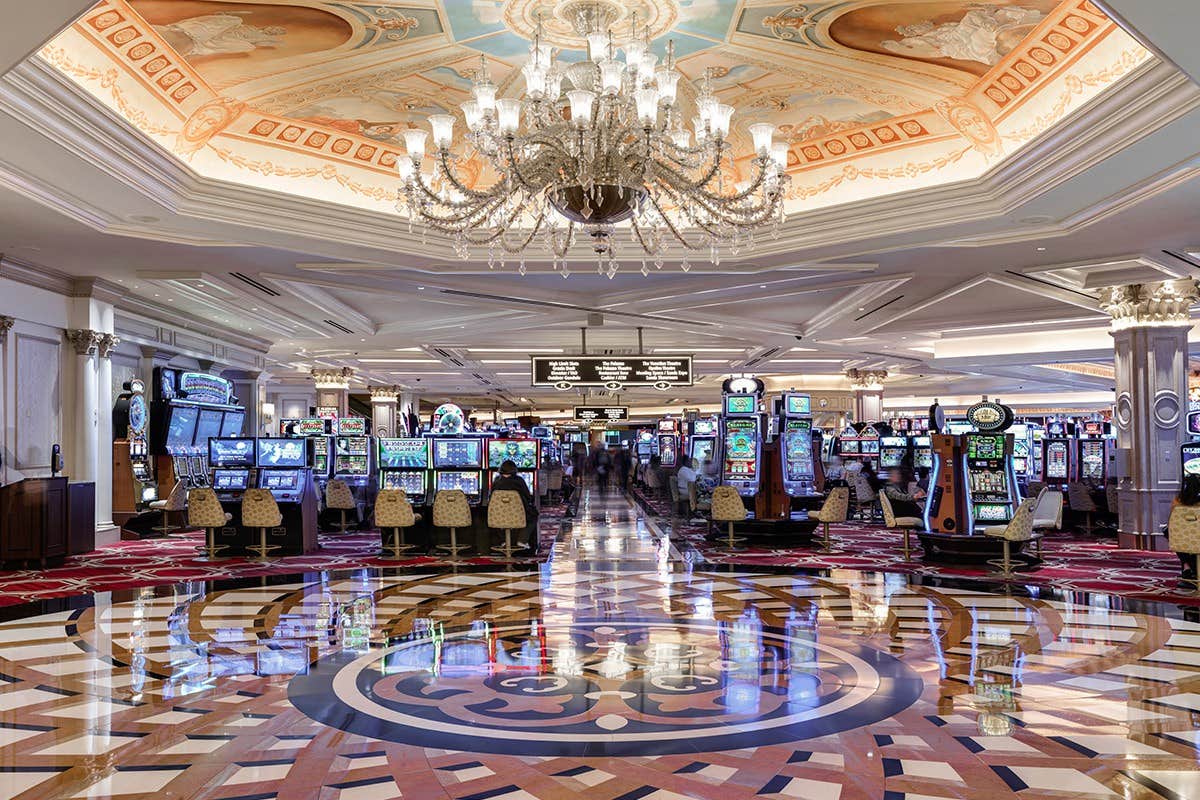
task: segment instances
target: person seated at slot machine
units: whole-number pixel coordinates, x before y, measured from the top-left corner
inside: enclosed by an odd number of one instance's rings
[[[845,480],[843,461],[840,456],[832,456],[828,464],[825,468],[825,476],[827,481],[838,482],[844,482]]]
[[[501,465],[499,471],[499,477],[494,480],[491,487],[492,492],[503,490],[516,491],[520,496],[525,509],[526,523],[526,531],[528,535],[528,544],[527,549],[518,552],[517,555],[530,556],[537,554],[539,545],[538,538],[538,513],[533,496],[527,483],[518,474],[517,464],[511,460],[505,460]]]
[[[884,487],[884,481],[880,479],[873,463],[869,460],[864,460],[861,471],[862,476],[867,482],[875,493],[879,491]]]
[[[1179,493],[1173,500],[1171,508],[1174,509],[1179,506],[1194,508],[1200,513],[1200,475],[1189,475],[1184,477]],[[1182,566],[1182,581],[1196,581],[1200,568],[1200,556],[1194,553],[1176,551]],[[1176,531],[1177,535],[1181,531]]]
[[[695,462],[692,458],[684,458],[676,473],[675,477],[679,491],[681,497],[686,498],[689,491],[689,485],[697,479],[697,473],[694,468]]]
[[[888,497],[893,509],[894,515],[898,517],[920,517],[924,514],[921,501],[925,499],[927,493],[918,487],[914,488],[908,476],[900,469],[891,469],[888,474],[888,480],[883,489],[884,494]]]

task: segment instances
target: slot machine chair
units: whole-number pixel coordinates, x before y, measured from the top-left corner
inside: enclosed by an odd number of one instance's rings
[[[403,558],[404,553],[416,545],[404,543],[403,530],[414,526],[422,517],[415,512],[404,491],[400,489],[388,489],[378,492],[374,508],[375,523],[381,529],[390,529],[392,533],[391,546],[384,546],[381,550],[395,560]]]
[[[747,511],[741,496],[733,486],[724,485],[715,487],[712,497],[711,508],[711,519],[715,522],[723,522],[727,525],[726,548],[730,550],[739,550],[738,544],[745,541],[745,537],[735,537],[734,532],[734,523],[744,521],[747,516]]]
[[[525,528],[527,523],[524,505],[518,492],[510,490],[500,490],[492,493],[489,500],[487,515],[487,523],[489,528],[504,531],[504,545],[492,548],[498,552],[503,552],[506,558],[512,558],[512,554],[517,549],[512,546],[511,537],[513,529],[520,530]]]
[[[890,500],[884,491],[879,491],[878,498],[885,522],[886,528],[903,531],[903,549],[905,562],[911,561],[911,546],[910,539],[912,532],[923,528],[923,521],[916,517],[896,517]]]
[[[330,479],[326,485],[325,493],[326,507],[340,512],[340,520],[338,524],[338,533],[344,535],[348,529],[347,512],[353,510],[357,510],[357,505],[352,492],[347,484],[339,479]]]
[[[450,540],[448,545],[438,545],[438,549],[447,550],[451,560],[457,560],[459,552],[469,549],[469,545],[458,545],[457,540],[457,528],[469,528],[472,524],[471,508],[466,494],[461,489],[448,489],[437,492],[434,499],[432,521],[434,527],[448,528],[450,532]]]
[[[228,545],[216,544],[216,531],[227,526],[232,519],[232,514],[224,511],[214,490],[208,487],[199,487],[189,491],[187,497],[187,517],[189,526],[206,530],[206,537],[200,560],[209,561],[222,560],[221,551],[228,549]]]
[[[840,486],[831,489],[821,507],[815,516],[822,526],[823,533],[821,550],[827,553],[833,551],[830,535],[830,523],[847,522],[849,507],[849,487]]]
[[[1094,531],[1093,514],[1099,510],[1094,501],[1087,485],[1079,481],[1073,481],[1067,485],[1067,499],[1071,511],[1084,514],[1084,523],[1083,527],[1084,533],[1090,536]]]
[[[551,502],[557,502],[562,494],[564,475],[564,471],[560,465],[555,465],[549,470],[548,493]]]
[[[1063,494],[1044,486],[1036,496],[1033,525],[1035,531],[1044,534],[1048,530],[1061,530],[1063,523]],[[1036,550],[1039,560],[1041,557],[1041,537],[1035,541]]]
[[[875,519],[876,493],[872,488],[870,482],[858,471],[851,471],[846,473],[846,480],[853,492],[854,510],[857,517],[869,521]]]
[[[1193,568],[1190,573],[1185,569],[1182,579],[1184,583],[1190,584],[1193,592],[1200,595],[1200,510],[1195,507],[1178,505],[1172,508],[1168,522],[1168,547],[1179,555],[1182,561],[1184,556],[1191,556]]]
[[[151,529],[163,535],[182,530],[182,526],[169,524],[171,512],[180,513],[187,511],[188,492],[183,480],[177,480],[167,498],[150,502],[149,509],[161,511],[161,524]]]
[[[251,551],[256,553],[259,561],[266,561],[272,551],[280,549],[281,545],[267,545],[267,529],[279,527],[282,523],[282,515],[274,497],[269,490],[260,488],[250,488],[245,491],[242,500],[242,526],[249,528],[257,528],[259,532],[259,544],[246,547]]]
[[[1004,525],[987,526],[982,529],[984,535],[1002,539],[1003,557],[998,560],[988,560],[988,564],[998,569],[998,576],[1006,580],[1013,578],[1016,574],[1013,569],[1011,546],[1014,542],[1023,543],[1035,540],[1039,536],[1033,532],[1034,512],[1037,502],[1035,498],[1027,498],[1020,504],[1011,521]]]

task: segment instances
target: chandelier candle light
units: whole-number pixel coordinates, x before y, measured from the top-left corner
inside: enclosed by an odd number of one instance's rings
[[[684,127],[679,92],[682,74],[676,71],[671,41],[662,65],[652,51],[647,27],[638,35],[635,15],[632,40],[622,47],[623,60],[618,59],[610,31],[612,10],[602,4],[576,3],[573,24],[587,42],[587,59],[569,65],[555,60],[555,50],[543,42],[540,19],[523,69],[525,97],[499,99],[484,56],[473,82],[473,100],[460,106],[466,125],[464,150],[472,150],[498,178],[488,188],[475,187],[462,180],[458,163],[467,157],[453,151],[456,117],[446,113],[428,117],[429,131],[414,128],[403,132],[407,154],[398,161],[404,185],[397,205],[412,221],[452,237],[457,255],[466,260],[472,247],[489,247],[489,268],[511,256],[520,256],[520,273],[525,275],[525,252],[540,238],[556,270],[568,276],[567,256],[581,235],[590,239],[599,272],[613,278],[619,267],[615,226],[628,221],[631,257],[641,259],[641,273],[648,274],[647,258],[661,269],[664,255],[682,250],[681,269],[689,270],[688,253],[705,250],[712,265],[719,264],[721,246],[736,256],[742,247],[752,247],[755,231],[769,225],[775,233],[783,218],[783,200],[790,177],[786,172],[787,145],[773,142],[774,126],[762,122],[748,126],[755,151],[744,179],[737,175],[728,141],[733,108],[718,101],[705,76],[696,95],[690,131]],[[423,171],[428,139],[432,139],[431,172]]]

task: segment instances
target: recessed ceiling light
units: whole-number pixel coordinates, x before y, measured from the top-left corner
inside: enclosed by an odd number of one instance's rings
[[[416,287],[418,291],[422,291],[425,290],[425,287],[423,286],[418,286]]]
[[[1043,247],[1038,247],[1036,248],[1038,252],[1042,252],[1046,251],[1046,247],[1042,246]]]

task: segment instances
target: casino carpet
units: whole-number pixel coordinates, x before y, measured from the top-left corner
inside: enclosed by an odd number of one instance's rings
[[[444,568],[454,563],[436,556],[420,556],[399,560],[386,559],[379,556],[380,533],[372,531],[342,535],[320,535],[320,550],[312,554],[282,557],[263,563],[240,557],[214,562],[199,561],[196,554],[204,542],[204,532],[196,531],[164,538],[120,542],[99,548],[91,553],[67,558],[62,566],[41,570],[0,570],[0,607],[36,600],[173,583],[351,569],[426,566]],[[540,555],[536,558],[514,560],[526,565],[544,560],[560,528],[564,507],[543,508],[539,518]],[[507,562],[501,558],[484,556],[460,559],[459,564],[504,566]]]
[[[1047,535],[1042,546],[1044,561],[1040,567],[1021,570],[1017,583],[1034,586],[1051,585],[1064,591],[1099,592],[1138,599],[1166,601],[1200,607],[1200,597],[1178,586],[1181,570],[1179,561],[1174,553],[1121,549],[1112,541],[1069,532]],[[817,570],[850,569],[995,580],[986,565],[931,564],[920,560],[921,549],[913,538],[914,561],[904,561],[902,536],[881,526],[855,522],[831,525],[834,552],[824,553],[812,548],[784,548],[754,547],[730,553],[706,540],[708,525],[675,519],[674,524],[667,523],[678,546],[691,548],[696,562],[754,566],[784,566]],[[671,503],[645,496],[635,489],[635,497],[643,508],[666,520],[672,519]]]

